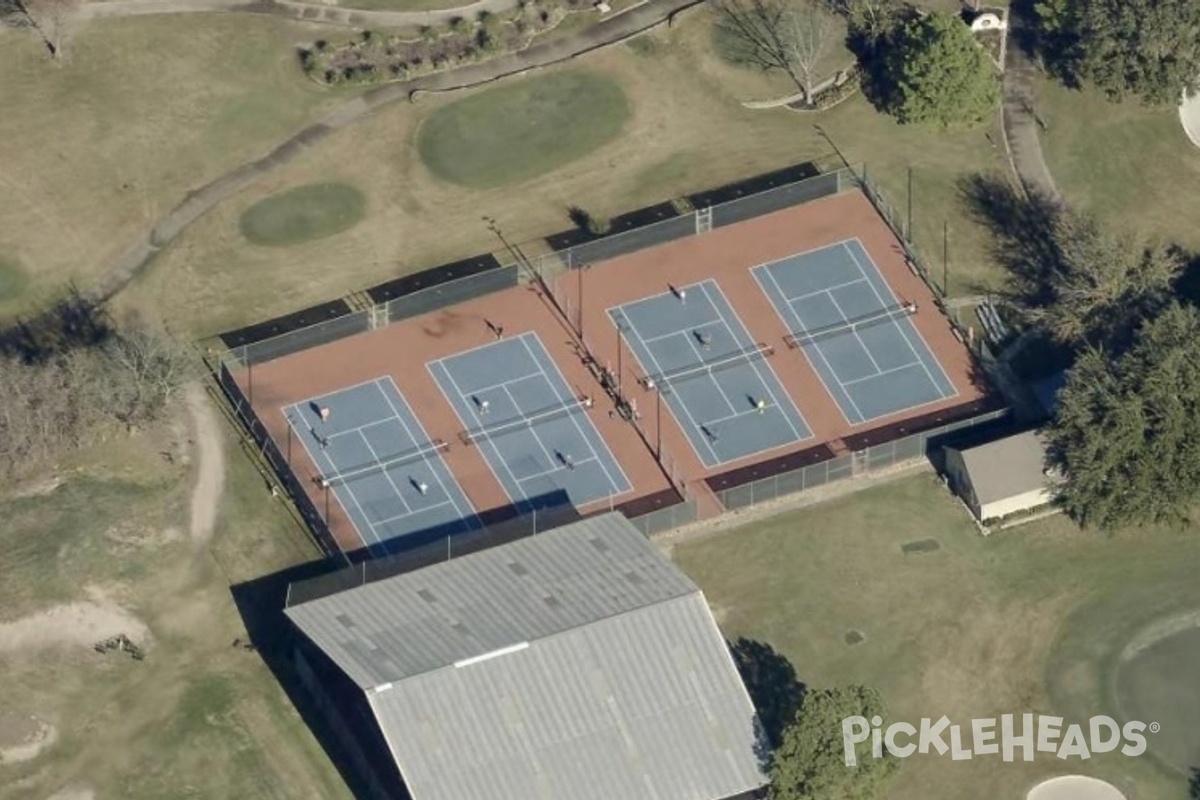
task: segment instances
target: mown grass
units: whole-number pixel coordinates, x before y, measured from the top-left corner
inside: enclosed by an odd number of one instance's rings
[[[460,185],[485,188],[514,183],[554,170],[591,152],[619,134],[632,109],[619,83],[600,73],[574,70],[533,77],[495,88],[488,89],[441,108],[424,122],[418,136],[418,147],[422,161],[438,177]]]
[[[362,219],[366,211],[366,198],[356,187],[341,183],[323,183],[297,187],[261,200],[246,210],[240,219],[240,228],[244,237],[252,244],[266,246],[286,246],[328,237],[350,229]]]
[[[181,434],[155,428],[131,437],[116,437],[88,451],[72,455],[55,471],[63,483],[50,494],[0,498],[0,562],[5,565],[0,587],[0,619],[5,622],[61,604],[103,596],[141,619],[151,629],[145,660],[137,662],[119,653],[98,654],[83,645],[0,653],[0,708],[19,714],[33,714],[55,725],[59,740],[31,762],[4,765],[4,798],[42,800],[67,786],[94,792],[95,796],[150,800],[167,797],[232,797],[267,800],[289,797],[350,798],[350,792],[258,653],[229,646],[245,634],[229,586],[313,558],[315,553],[266,489],[231,435],[224,444],[229,457],[220,527],[213,540],[199,545],[187,536],[187,502],[192,476],[190,465],[166,464],[160,454],[165,439]],[[173,536],[157,535],[165,525],[177,530]]]
[[[1038,111],[1048,125],[1041,138],[1048,166],[1067,201],[1100,215],[1106,222],[1128,231],[1159,237],[1195,250],[1200,249],[1200,170],[1200,151],[1186,138],[1175,107],[1147,107],[1133,100],[1115,104],[1095,90],[1070,90],[1046,79],[1037,87]]]
[[[29,276],[18,261],[14,258],[0,255],[0,318],[9,311],[18,309],[29,284]]]
[[[677,546],[672,556],[699,585],[720,616],[726,637],[747,636],[770,644],[790,659],[802,681],[813,687],[859,682],[882,689],[893,721],[948,716],[956,722],[1008,713],[1061,714],[1076,722],[1098,714],[1117,714],[1109,687],[1114,662],[1138,627],[1166,615],[1200,608],[1200,588],[1192,577],[1200,560],[1200,538],[1171,530],[1123,531],[1111,537],[1077,530],[1064,518],[1051,518],[984,539],[934,477],[921,475],[863,491],[849,497],[730,530],[707,540]],[[1132,796],[1184,800],[1185,777],[1151,759],[1104,755],[1085,762],[1041,756],[1030,764],[983,756],[956,762],[947,757],[915,756],[906,760],[886,796],[892,800],[958,800],[965,797],[1021,798],[1036,781],[1062,771],[1082,772],[1113,780]],[[936,552],[904,556],[903,543],[933,537],[941,544]],[[848,646],[844,634],[853,628],[866,634],[865,643]]]

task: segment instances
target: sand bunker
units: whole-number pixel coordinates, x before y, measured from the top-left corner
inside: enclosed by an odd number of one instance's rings
[[[1071,775],[1050,779],[1038,785],[1028,793],[1026,800],[1125,800],[1125,796],[1114,786],[1104,781],[1086,776]]]

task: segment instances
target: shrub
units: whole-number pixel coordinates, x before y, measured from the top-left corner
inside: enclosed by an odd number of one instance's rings
[[[419,29],[419,34],[422,41],[429,43],[436,41],[439,37],[437,30],[433,26],[425,25]]]
[[[450,20],[449,25],[451,31],[457,34],[464,34],[470,31],[470,26],[466,19],[456,16]]]

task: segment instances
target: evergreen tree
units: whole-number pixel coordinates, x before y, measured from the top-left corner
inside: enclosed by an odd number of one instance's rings
[[[1000,95],[999,79],[994,66],[967,26],[958,16],[937,12],[912,19],[902,25],[888,47],[885,65],[885,79],[891,112],[903,123],[931,123],[946,126],[978,123],[996,109]]]

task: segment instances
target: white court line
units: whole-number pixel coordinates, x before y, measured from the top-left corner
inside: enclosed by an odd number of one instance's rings
[[[528,431],[531,434],[546,458],[548,463],[553,464],[558,460],[551,454],[542,440],[531,426],[526,427],[515,427],[506,432]],[[511,393],[505,385],[504,391],[512,403],[518,414],[522,414],[522,407]],[[490,438],[492,434],[488,433],[486,435]],[[509,423],[499,423],[505,425]]]
[[[414,509],[410,512],[385,519],[378,522],[378,526],[383,526],[395,521],[410,517],[428,511],[435,510],[444,506],[453,505],[453,501],[449,499],[439,503],[418,509]],[[403,538],[406,534],[401,534],[392,538]]]
[[[735,412],[735,407],[723,388],[716,380],[711,369],[707,369],[702,373],[712,384],[726,403],[731,412]],[[704,365],[704,357],[697,348],[692,336],[689,333],[686,338],[691,348],[697,359],[697,365]],[[726,331],[734,341],[735,346],[738,344],[735,337],[732,336],[732,331],[725,326]],[[706,293],[706,298],[711,304],[711,300]],[[705,425],[709,424],[712,420],[706,420]],[[691,377],[699,377],[698,373]],[[679,388],[675,385],[673,388]]]
[[[369,518],[352,492],[348,490],[351,499],[369,530],[367,531],[375,540],[374,544],[369,542],[342,498],[336,487],[329,487],[323,491],[333,490],[334,497],[354,529],[356,534],[365,548],[370,551],[373,546],[382,545],[382,540],[376,532]],[[325,450],[321,450],[322,459],[328,466],[328,471],[321,469],[320,461],[306,443],[306,438],[300,431],[296,431],[301,445],[320,474],[332,474],[336,472],[336,464]],[[300,404],[310,402],[306,400],[284,407],[284,415],[290,427],[295,429],[294,421],[287,409],[297,409]],[[330,520],[325,520],[326,527],[330,527]],[[309,427],[310,432],[315,432]]]
[[[454,410],[456,415],[466,428],[483,427],[474,406],[458,385],[448,367],[439,360],[427,363],[427,367],[441,391]],[[509,492],[509,488],[500,477],[492,463],[492,459],[485,454],[483,459],[499,485],[514,504],[527,499],[516,478],[505,460],[501,458],[491,439],[485,437],[479,445],[486,444],[508,474],[521,497],[515,497]],[[471,418],[475,420],[475,425],[462,416],[458,403],[450,398],[434,370],[435,366],[439,367],[459,397],[459,401],[467,408]]]
[[[829,292],[829,297],[842,319],[842,323],[850,323],[851,327],[850,332],[852,333],[871,362],[877,374],[881,372],[880,366],[859,334],[857,328],[853,327],[849,317],[844,311],[833,295]],[[835,379],[845,387],[845,382],[835,375]]]
[[[920,356],[907,334],[905,327],[896,320],[892,320],[892,323],[900,333],[916,360],[920,361],[935,390],[944,398],[957,396],[957,390],[951,395],[942,394],[942,391],[928,366]],[[911,322],[909,326],[917,334],[929,355],[934,358],[947,383],[954,389],[954,385],[944,370],[926,341]],[[867,274],[854,251],[844,242],[843,247],[850,256],[860,274],[867,279]],[[889,306],[880,294],[876,286],[868,279],[874,294],[884,308]],[[888,286],[888,292],[891,296],[894,304],[899,300],[884,279],[884,283]],[[878,276],[878,269],[872,262],[872,267]],[[861,248],[861,242],[857,242]]]
[[[422,462],[427,465],[442,491],[453,502],[456,512],[462,520],[479,522],[476,510],[461,488],[454,476],[450,474],[440,454],[436,454],[436,462],[426,455],[422,456]],[[405,405],[422,437],[420,441],[432,441],[427,432],[390,376],[386,377],[396,394]],[[376,386],[412,441],[417,441],[407,423],[402,417],[386,391],[377,382]],[[464,515],[455,495],[451,493],[442,479],[441,471],[435,467],[440,466],[447,471],[447,477],[453,480],[456,493],[461,496],[470,511],[470,515]]]
[[[602,439],[600,443],[607,452],[610,459],[617,468],[624,482],[624,488],[614,480],[606,464],[599,457],[591,442],[581,427],[576,416],[573,412],[570,417],[575,428],[588,447],[593,457],[600,461],[601,467],[609,484],[609,493],[606,497],[613,497],[632,490],[634,486]],[[555,384],[546,373],[542,364],[535,355],[529,345],[526,337],[522,335],[521,340],[527,352],[541,371],[544,378],[554,392],[559,401],[564,401]],[[561,383],[569,386],[555,364],[554,368],[556,375]],[[544,347],[538,338],[538,343],[540,351],[548,356]],[[598,433],[588,417],[588,422],[594,432]]]
[[[477,395],[491,391],[498,388],[506,388],[510,384],[538,377],[540,376],[537,372],[510,379],[476,389],[472,394]],[[520,410],[519,406],[516,407]]]
[[[402,495],[403,494],[386,468],[380,471],[386,477],[396,496],[401,502],[407,513],[411,513],[412,509]],[[360,432],[359,435],[370,451],[376,465],[382,466],[384,462],[379,456],[365,435]]]
[[[372,427],[398,418],[394,415],[386,417],[362,425],[340,431],[336,433],[329,434],[326,438],[332,441],[344,435],[359,433],[366,428]]]
[[[320,405],[319,400],[336,396],[367,385],[372,385],[385,378],[391,376],[378,376],[378,377],[364,380],[348,386],[340,388],[334,391],[311,397],[294,403],[293,406],[308,405],[313,404]]]
[[[802,441],[812,436],[811,428],[807,436],[800,433],[784,411],[783,405],[769,383],[759,371],[757,359],[750,361],[751,366],[759,380],[770,396],[776,406],[780,408],[781,413],[792,432],[798,440]],[[732,317],[737,323],[740,330],[747,340],[753,344],[753,339],[721,288],[713,280],[705,283],[712,283],[724,303],[730,310]],[[807,421],[791,401],[771,364],[765,364],[776,386],[784,391],[786,399],[801,420],[805,428],[809,428]],[[713,304],[714,308],[727,328],[732,332],[732,325],[725,318],[723,313]],[[702,289],[707,297],[712,301],[708,294],[707,289]]]
[[[750,408],[726,416],[709,420],[710,424],[718,424],[747,415],[760,413],[757,408]],[[763,411],[767,409],[778,409],[779,407],[774,404],[768,404]],[[738,458],[744,457],[740,455]]]
[[[549,470],[529,475],[522,478],[518,478],[518,482],[522,482],[546,476],[556,472],[561,471],[562,467],[556,467]],[[573,462],[577,468],[585,464],[595,462],[599,463],[599,459],[594,457],[590,457],[582,460]]]
[[[920,362],[915,361],[896,367],[880,371],[874,374],[851,380],[842,383],[843,387],[852,385],[900,371],[909,369],[914,366],[920,366]]]
[[[814,371],[829,395],[833,399],[844,419],[851,425],[861,424],[865,419],[862,413],[847,392],[841,391],[841,396],[845,398],[859,418],[858,422],[849,418],[841,403],[836,401],[838,396],[827,382],[813,363]],[[771,303],[787,329],[801,334],[809,329],[791,303],[784,303],[793,320],[787,320],[778,304],[772,298]],[[811,342],[816,352],[841,390],[841,383],[823,351],[817,342]],[[768,267],[762,269],[780,297],[786,297],[769,267]],[[770,294],[762,284],[760,273],[756,267],[755,277],[763,291],[770,298]],[[813,362],[806,349],[805,356]]]
[[[719,324],[722,321],[718,318],[701,322],[695,325],[690,325],[686,327],[673,330],[669,332],[651,337],[643,338],[642,341],[648,345],[653,342],[673,337],[682,333],[690,334],[701,329],[711,325]]]
[[[713,461],[718,465],[725,463],[716,453],[708,437],[704,435],[685,401],[677,395],[672,394],[676,399],[680,408],[707,448]],[[615,321],[615,313],[620,313],[625,319],[640,344],[644,341],[631,317],[624,313],[623,306],[618,306],[606,310]],[[641,347],[654,364],[655,373],[663,374],[662,367],[650,347]],[[685,428],[685,438],[689,443],[698,459],[702,464],[708,464],[698,449],[692,436],[688,435]],[[644,364],[636,349],[631,346],[631,352],[644,373],[650,374],[646,364]],[[669,409],[682,429],[682,422],[675,414],[675,410],[668,401]],[[661,396],[661,386],[656,390]]]
[[[833,285],[828,287],[794,296],[785,296],[789,304],[794,302],[803,300],[823,294],[830,293],[834,290],[849,287],[863,282],[867,282],[865,278],[860,277],[854,280]]]

